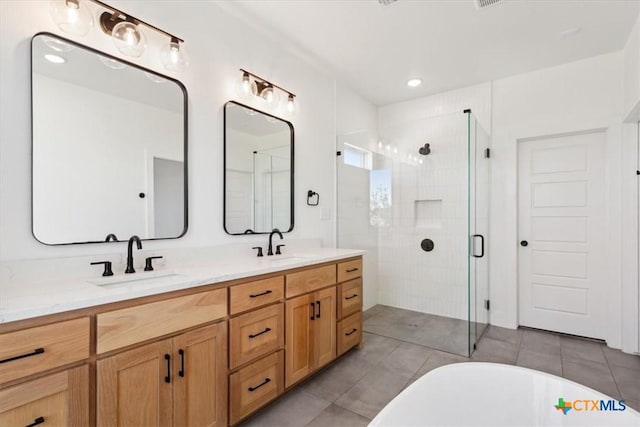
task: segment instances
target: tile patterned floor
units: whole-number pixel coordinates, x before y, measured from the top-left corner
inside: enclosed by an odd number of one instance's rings
[[[451,363],[482,361],[505,363],[545,371],[586,385],[618,399],[625,399],[630,406],[640,411],[640,356],[629,355],[609,348],[599,343],[532,330],[511,330],[490,326],[479,344],[478,348],[470,359],[409,342],[366,332],[362,350],[354,349],[244,422],[242,426],[291,426],[336,427],[365,426],[392,399],[402,390],[418,378],[433,369]],[[368,310],[364,317],[372,315]]]

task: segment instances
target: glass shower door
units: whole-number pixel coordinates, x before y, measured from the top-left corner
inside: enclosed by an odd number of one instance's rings
[[[489,297],[489,277],[488,254],[489,208],[490,156],[488,135],[480,125],[472,113],[468,111],[467,115],[468,141],[468,186],[469,203],[468,209],[469,249],[468,283],[469,287],[469,356],[475,349],[477,344],[488,324],[488,314],[490,306]]]

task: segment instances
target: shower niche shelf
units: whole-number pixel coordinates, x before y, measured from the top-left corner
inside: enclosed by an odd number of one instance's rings
[[[417,228],[423,228],[438,229],[442,228],[442,199],[427,199],[423,200],[414,200],[414,226]]]

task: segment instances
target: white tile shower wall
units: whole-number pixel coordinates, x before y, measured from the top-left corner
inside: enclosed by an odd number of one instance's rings
[[[381,149],[387,159],[385,167],[390,168],[392,175],[392,216],[389,224],[378,228],[379,256],[379,287],[380,303],[444,316],[464,319],[468,318],[467,269],[467,122],[462,110],[445,116],[417,119],[400,123],[387,121],[379,128],[384,145]],[[426,227],[416,227],[414,202],[425,199],[442,199],[442,223],[440,228]],[[421,241],[426,238],[434,240],[434,251],[426,252],[421,249]],[[426,156],[418,154],[418,149],[426,143],[430,143],[431,153]],[[389,153],[386,144],[392,147]]]
[[[226,101],[237,98],[234,86],[239,77],[238,68],[244,67],[296,93],[300,106],[299,113],[293,120],[296,135],[295,158],[295,230],[285,238],[319,237],[325,246],[334,246],[334,221],[321,220],[320,209],[306,208],[306,192],[310,187],[321,194],[321,208],[333,209],[334,191],[335,131],[335,80],[324,68],[312,63],[276,35],[233,14],[223,2],[143,1],[113,0],[110,4],[183,37],[190,54],[190,66],[185,73],[174,75],[186,85],[189,96],[189,230],[186,236],[179,240],[145,242],[145,249],[161,250],[231,244],[244,241],[249,248],[254,243],[263,241],[263,236],[235,237],[226,235],[222,227],[223,173],[223,106]],[[0,195],[0,260],[68,257],[110,253],[117,257],[123,251],[121,246],[90,245],[55,247],[41,245],[31,236],[30,103],[30,38],[39,31],[60,32],[50,19],[48,2],[0,1],[0,94]],[[164,72],[157,55],[160,43],[165,43],[166,39],[147,31],[148,49],[139,59],[124,58],[143,66]],[[110,39],[95,27],[90,34],[76,41],[122,58]]]

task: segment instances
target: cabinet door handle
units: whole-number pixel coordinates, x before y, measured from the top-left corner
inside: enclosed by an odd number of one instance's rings
[[[349,332],[344,334],[346,335],[344,336],[349,336],[356,332],[358,330],[354,328]]]
[[[316,318],[320,318],[321,316],[321,302],[319,301],[317,301],[317,306],[318,310],[317,313]]]
[[[248,337],[251,339],[257,337],[270,331],[271,331],[271,328],[267,327],[262,331],[255,334],[250,334]]]
[[[169,354],[165,354],[164,357],[167,363],[167,374],[165,377],[165,381],[166,383],[170,383],[171,381],[171,357]]]
[[[27,427],[33,427],[37,425],[42,424],[45,422],[45,418],[41,416],[35,419],[34,418],[34,422],[26,426]]]
[[[11,357],[6,359],[0,360],[0,364],[8,362],[17,360],[28,357],[34,356],[36,355],[45,353],[45,352],[44,348],[36,348],[33,352]]]
[[[348,297],[345,297],[346,300],[349,300],[354,298],[358,296],[358,294],[354,294]]]
[[[359,268],[349,268],[351,269],[347,269],[346,272],[349,273],[354,272],[359,270]]]
[[[179,349],[179,354],[181,358],[181,367],[178,374],[180,377],[184,377],[185,375],[185,352],[183,349]]]
[[[248,391],[251,392],[252,392],[269,383],[272,380],[269,378],[265,378],[263,382],[257,385],[252,387],[248,387]]]
[[[272,290],[268,290],[266,291],[261,293],[255,294],[250,294],[249,297],[252,298],[256,298],[265,295],[271,294],[272,292]]]
[[[310,302],[311,308],[311,315],[310,319],[313,320],[315,319],[315,304],[313,301],[311,304]]]

